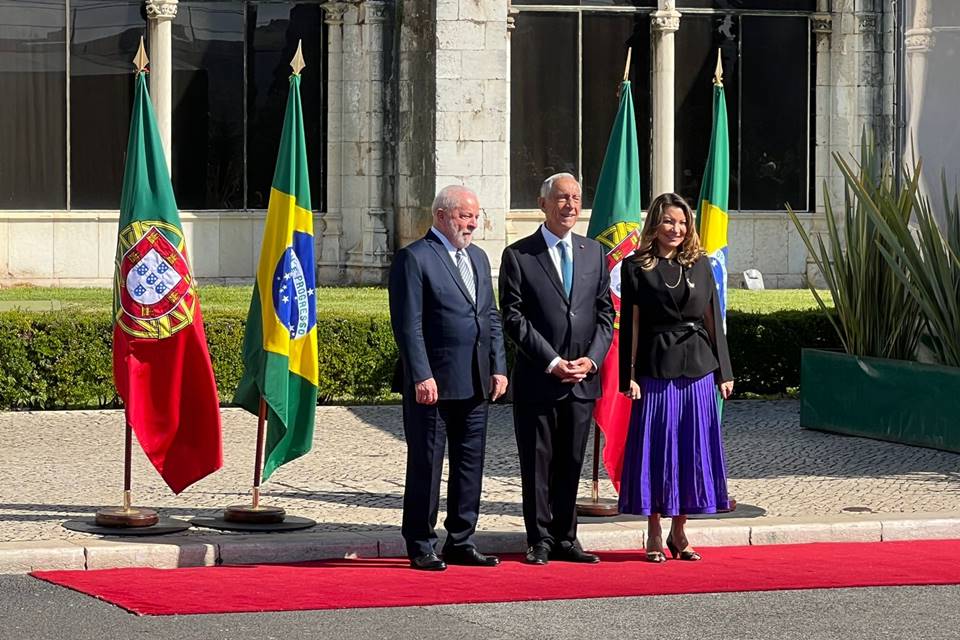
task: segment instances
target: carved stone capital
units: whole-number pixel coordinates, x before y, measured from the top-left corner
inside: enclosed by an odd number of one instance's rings
[[[519,10],[514,8],[512,4],[508,6],[507,19],[507,29],[508,35],[512,35],[512,32],[515,30],[516,24],[515,25],[516,17],[519,13]]]
[[[664,11],[658,11],[651,14],[651,29],[655,32],[670,33],[675,32],[679,29],[679,25],[681,14],[675,10],[666,10]]]
[[[145,0],[145,10],[148,19],[159,20],[172,20],[176,17],[178,8],[178,0]]]
[[[876,33],[878,29],[878,19],[877,14],[864,14],[858,17],[858,29],[860,33]]]
[[[811,16],[812,31],[814,34],[821,35],[827,35],[831,34],[833,29],[832,22],[832,15],[829,13],[816,13]]]
[[[929,28],[915,28],[906,30],[905,35],[905,45],[908,53],[925,53],[931,50],[935,44],[935,36],[933,30]]]
[[[342,25],[344,15],[348,7],[347,3],[341,2],[327,2],[319,6],[324,10],[325,16],[324,22],[328,25]]]
[[[388,21],[390,17],[390,5],[384,2],[377,0],[366,0],[360,4],[360,9],[364,17],[362,21],[366,23],[380,23]]]

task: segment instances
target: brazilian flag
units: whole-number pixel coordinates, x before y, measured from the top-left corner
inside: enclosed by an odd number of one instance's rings
[[[725,323],[727,296],[728,220],[729,164],[729,145],[728,124],[721,64],[718,57],[717,71],[714,79],[713,96],[713,121],[711,138],[706,166],[698,202],[698,231],[703,247],[709,258],[716,283],[722,315]]]
[[[313,224],[300,90],[301,79],[298,69],[291,77],[281,141],[270,196],[255,285],[248,315],[243,348],[244,372],[233,401],[252,413],[258,414],[261,396],[267,404],[268,423],[262,480],[266,480],[276,468],[308,452],[312,445],[318,386],[318,354],[316,324],[316,275]]]

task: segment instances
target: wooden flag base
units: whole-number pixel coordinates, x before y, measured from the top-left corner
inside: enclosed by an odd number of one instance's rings
[[[578,515],[592,517],[611,517],[619,514],[618,508],[618,504],[616,500],[598,498],[594,500],[583,502],[578,502],[576,506]]]
[[[234,505],[228,507],[224,510],[223,519],[228,522],[256,524],[275,524],[283,522],[285,517],[285,511],[283,508],[259,505],[255,506],[247,505]]]
[[[108,507],[97,511],[94,521],[97,526],[116,528],[137,528],[155,526],[159,521],[159,517],[156,511],[149,509],[130,507]]]

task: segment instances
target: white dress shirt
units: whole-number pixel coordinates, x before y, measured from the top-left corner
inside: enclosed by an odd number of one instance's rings
[[[572,237],[572,232],[568,231],[566,235],[562,238],[557,236],[548,229],[545,225],[541,225],[540,230],[548,248],[548,254],[556,269],[561,282],[563,281],[560,252],[558,245],[561,242],[565,242],[567,254],[571,264],[573,264]]]
[[[565,236],[561,238],[549,230],[546,226],[542,224],[540,229],[548,250],[548,254],[555,267],[562,284],[563,278],[560,251],[558,246],[561,242],[565,243],[568,257],[572,268],[574,257],[572,242],[572,232],[568,231]],[[546,369],[546,373],[550,374],[562,358],[558,356],[551,361]],[[593,365],[592,371],[596,371],[597,367],[596,363],[590,360]]]
[[[456,253],[459,249],[453,245],[445,235],[434,226],[432,226],[431,231],[440,239],[447,251],[455,267],[456,265]],[[468,265],[472,266],[467,250],[462,248],[462,254]]]

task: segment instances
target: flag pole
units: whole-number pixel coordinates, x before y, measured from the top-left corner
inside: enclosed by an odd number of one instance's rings
[[[594,420],[593,447],[593,459],[591,497],[590,502],[577,502],[577,515],[600,517],[609,517],[618,515],[618,501],[609,499],[600,500],[599,487],[600,439],[602,434],[599,424]],[[628,47],[623,73],[622,83],[618,86],[617,97],[619,98],[623,85],[629,80],[629,76],[632,54],[632,47]]]
[[[257,432],[251,505],[235,505],[227,507],[224,511],[223,520],[234,523],[255,524],[275,524],[282,523],[285,518],[285,509],[278,507],[261,505],[260,496],[267,421],[267,402],[261,394],[259,403]]]
[[[159,521],[159,517],[155,510],[132,507],[132,428],[129,422],[125,421],[124,473],[122,507],[109,507],[98,510],[94,519],[95,524],[102,527],[131,528],[146,527],[156,525]],[[133,61],[137,74],[146,73],[149,60],[146,55],[143,38],[141,35],[139,49]]]
[[[97,526],[115,528],[138,528],[156,525],[159,521],[159,516],[156,511],[149,509],[132,507],[132,428],[129,423],[125,423],[124,472],[122,506],[102,508],[96,512],[94,521]]]

